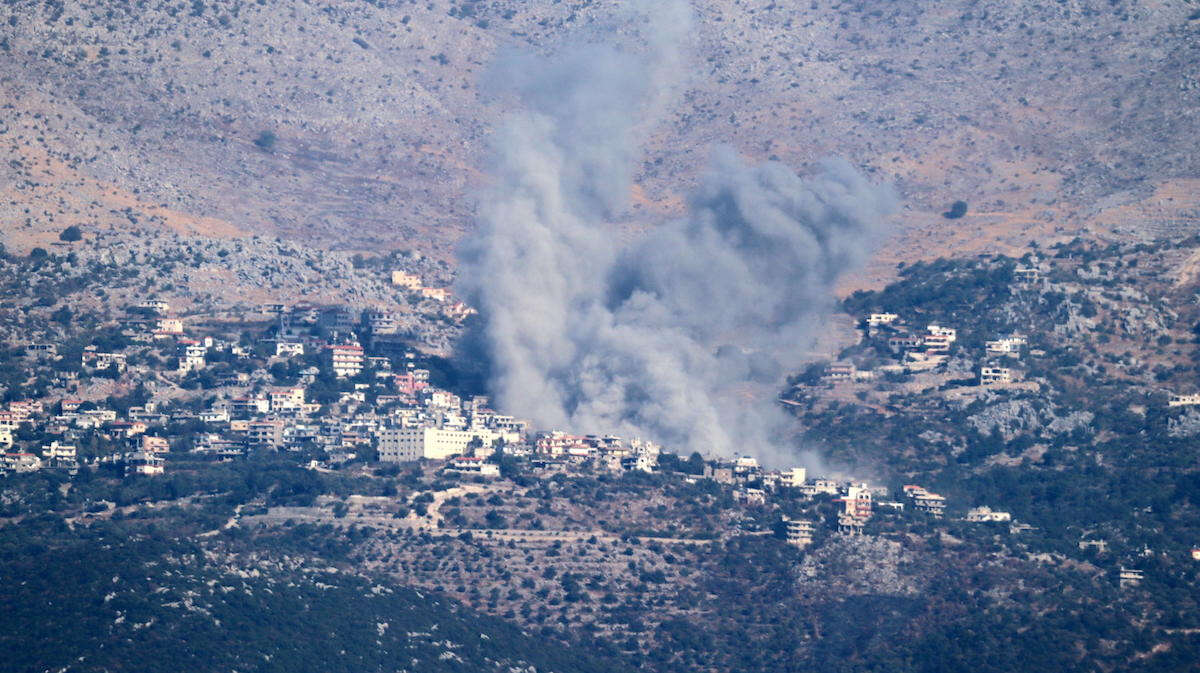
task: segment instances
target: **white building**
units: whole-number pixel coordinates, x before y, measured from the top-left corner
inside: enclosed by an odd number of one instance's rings
[[[164,315],[170,312],[170,306],[167,301],[159,300],[147,300],[138,304],[138,308],[143,309],[150,310],[158,314]]]
[[[474,474],[491,477],[500,475],[499,465],[486,462],[484,458],[476,457],[459,456],[451,459],[444,470],[458,472],[466,474]]]
[[[278,341],[276,344],[275,356],[279,357],[284,356],[288,357],[295,356],[302,356],[304,353],[304,347],[303,343],[298,342]]]
[[[782,486],[793,488],[800,488],[807,480],[807,470],[803,467],[794,467],[781,472],[779,484]]]
[[[890,313],[875,313],[868,316],[868,325],[873,327],[891,324],[899,318],[898,314]]]
[[[180,358],[178,370],[180,374],[184,374],[204,368],[206,363],[207,347],[201,344],[187,344]]]
[[[785,516],[787,542],[795,546],[802,548],[806,547],[813,542],[815,528],[814,524],[811,520],[799,519],[790,519]]]
[[[380,429],[378,435],[380,460],[386,462],[404,462],[422,459],[445,459],[452,456],[466,454],[472,440],[479,439],[485,447],[491,447],[500,436],[493,431],[485,428],[449,429],[432,427],[412,428],[389,427]]]
[[[1170,407],[1183,406],[1200,405],[1200,394],[1186,395],[1172,394],[1169,399],[1168,404]]]
[[[1010,355],[1019,353],[1021,346],[1026,345],[1026,338],[1019,336],[1012,336],[1005,338],[986,342],[985,346],[987,354],[993,354]]]
[[[301,410],[305,403],[305,388],[300,386],[274,389],[268,392],[269,407],[272,412],[293,411]]]
[[[1011,522],[1011,515],[1009,512],[994,511],[988,507],[982,506],[968,510],[966,520],[970,522]]]
[[[935,324],[927,325],[927,331],[929,335],[946,337],[950,343],[956,341],[957,329],[939,326]]]
[[[399,270],[393,270],[391,273],[391,283],[395,286],[411,289],[416,289],[422,287],[422,282],[419,276]]]
[[[364,354],[361,345],[336,345],[327,347],[331,366],[338,378],[357,376],[363,369]]]
[[[1017,283],[1035,283],[1039,281],[1041,277],[1041,273],[1039,269],[1035,267],[1019,267],[1014,268],[1013,275]]]
[[[925,336],[923,340],[923,345],[928,353],[944,353],[949,351],[951,343],[955,340],[953,337],[943,334],[931,334]]]
[[[183,324],[183,320],[179,318],[159,318],[156,322],[156,331],[165,334],[182,334],[184,330]]]
[[[1012,369],[997,367],[982,367],[980,373],[980,381],[981,385],[1003,384],[1011,383],[1013,379]]]

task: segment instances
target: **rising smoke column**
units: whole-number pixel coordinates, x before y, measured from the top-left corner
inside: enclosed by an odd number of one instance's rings
[[[489,79],[522,106],[495,131],[491,172],[496,182],[480,200],[478,233],[462,248],[459,289],[480,312],[476,335],[491,364],[491,391],[503,408],[546,427],[647,437],[681,450],[754,453],[769,461],[788,453],[778,448],[785,417],[773,399],[785,374],[795,369],[829,307],[831,288],[841,273],[863,262],[894,199],[890,190],[873,185],[845,162],[825,162],[813,176],[802,178],[777,161],[749,167],[728,150],[718,150],[683,219],[662,225],[630,246],[618,246],[610,221],[629,195],[638,144],[668,100],[688,25],[685,5],[670,2],[643,5],[642,48],[622,50],[605,44],[571,48],[549,58],[508,57]]]

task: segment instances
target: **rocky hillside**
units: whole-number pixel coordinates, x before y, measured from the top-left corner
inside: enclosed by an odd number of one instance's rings
[[[479,93],[480,78],[499,50],[516,47],[548,48],[563,37],[585,35],[612,14],[613,1],[340,0],[331,2],[218,0],[125,2],[13,0],[0,9],[0,148],[0,222],[10,248],[66,227],[151,226],[210,235],[276,234],[319,241],[322,246],[373,249],[418,245],[446,257],[471,222],[471,196],[481,183],[487,133],[504,109]],[[970,0],[908,3],[876,2],[796,3],[695,0],[699,23],[683,94],[649,145],[637,182],[631,224],[669,214],[694,178],[711,143],[728,143],[756,161],[774,157],[798,166],[830,154],[843,155],[898,186],[905,199],[896,239],[873,272],[884,278],[896,259],[916,259],[938,252],[1002,250],[1086,228],[1141,236],[1193,227],[1197,214],[1194,114],[1200,94],[1194,5],[1130,1],[1067,4],[1035,0],[986,7]],[[966,218],[950,221],[941,213],[958,198],[971,204]]]

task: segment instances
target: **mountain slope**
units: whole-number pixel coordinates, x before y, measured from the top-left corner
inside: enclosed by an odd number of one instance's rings
[[[9,157],[0,170],[0,214],[10,246],[39,230],[57,232],[69,224],[129,226],[130,213],[142,223],[213,234],[276,233],[359,249],[414,245],[446,255],[471,222],[471,198],[480,183],[487,133],[504,109],[478,93],[479,80],[498,50],[519,46],[545,48],[568,35],[587,35],[612,14],[614,2],[245,2],[241,1],[116,3],[23,1],[8,2],[0,29],[0,93],[7,102],[0,138]],[[1194,226],[1199,204],[1189,182],[1199,173],[1192,129],[1200,86],[1195,72],[1197,19],[1187,5],[1118,1],[1090,7],[1031,0],[983,9],[972,2],[795,4],[697,0],[698,29],[685,92],[648,146],[630,217],[652,220],[669,213],[701,169],[711,143],[728,143],[755,160],[775,157],[797,166],[831,154],[845,156],[899,186],[906,203],[896,239],[873,271],[886,277],[893,261],[984,249],[1002,251],[1090,226],[1154,234]],[[967,218],[949,222],[940,213],[956,198],[972,204]]]

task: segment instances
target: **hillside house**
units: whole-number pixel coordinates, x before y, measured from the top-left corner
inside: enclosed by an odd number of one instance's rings
[[[994,511],[986,506],[980,506],[969,510],[966,516],[967,522],[1010,522],[1012,518],[1010,512]]]
[[[950,342],[956,341],[957,335],[957,330],[953,328],[949,328],[933,324],[927,325],[927,332],[929,336],[945,337]]]
[[[391,273],[391,285],[413,290],[420,288],[423,284],[419,276],[399,270],[393,270]]]
[[[985,347],[986,353],[990,355],[1014,355],[1019,354],[1020,348],[1028,342],[1023,336],[1014,336],[986,342]]]
[[[946,506],[945,497],[929,491],[919,485],[904,485],[902,491],[909,500],[915,510],[927,513],[936,518],[942,518]]]
[[[1011,369],[999,367],[982,367],[980,371],[980,385],[986,385],[1007,384],[1013,382],[1013,373]]]
[[[499,466],[494,463],[488,463],[483,457],[478,457],[458,456],[453,458],[449,461],[444,469],[449,472],[457,472],[463,474],[471,474],[489,477],[498,477],[500,474]]]
[[[1041,271],[1035,267],[1025,267],[1019,266],[1014,269],[1013,273],[1014,281],[1019,284],[1033,284],[1041,281]]]
[[[285,388],[277,388],[269,391],[267,395],[270,411],[274,412],[297,411],[301,409],[305,403],[305,388],[297,386]]]
[[[42,468],[42,459],[31,453],[18,452],[0,454],[0,471],[23,473],[36,471]]]
[[[327,345],[327,357],[331,367],[338,378],[352,377],[357,375],[363,370],[364,354],[363,349],[359,344]]]
[[[85,367],[89,367],[97,370],[115,367],[120,373],[126,370],[126,358],[125,354],[100,352],[92,348],[83,350],[81,358],[81,364]]]
[[[154,454],[139,452],[135,452],[126,456],[124,463],[126,476],[133,475],[160,475],[165,473],[165,462],[162,457]]]
[[[304,353],[304,344],[300,342],[282,341],[276,342],[275,357],[287,357],[302,356]]]
[[[924,343],[924,339],[921,335],[905,334],[893,336],[888,338],[887,343],[889,348],[894,351],[901,351],[913,349],[921,347]]]
[[[833,363],[829,365],[823,378],[829,381],[849,381],[855,376],[857,369],[853,363]]]
[[[389,335],[396,334],[399,328],[398,316],[393,312],[381,310],[375,310],[367,312],[367,323],[372,334],[377,335]]]
[[[803,486],[807,479],[807,470],[803,467],[794,467],[780,472],[779,485],[784,487],[797,488]]]
[[[170,311],[170,306],[168,302],[163,300],[147,300],[140,302],[137,306],[139,309],[148,310],[160,315],[167,315]]]
[[[184,331],[184,324],[182,318],[170,318],[164,317],[158,318],[155,322],[155,333],[165,335],[181,335]]]
[[[1183,395],[1177,394],[1171,394],[1168,403],[1169,407],[1187,406],[1200,405],[1200,394]]]
[[[949,351],[954,338],[948,335],[942,334],[930,334],[925,336],[922,343],[927,353],[945,353]]]
[[[815,529],[815,525],[811,520],[801,519],[790,519],[785,516],[784,521],[786,528],[786,539],[789,544],[802,548],[809,546],[813,541]]]
[[[449,290],[445,288],[436,288],[422,287],[419,291],[422,297],[442,302],[446,302],[450,295]]]
[[[249,422],[246,431],[246,442],[250,445],[264,448],[279,449],[284,445],[284,421],[280,419],[261,419]]]

